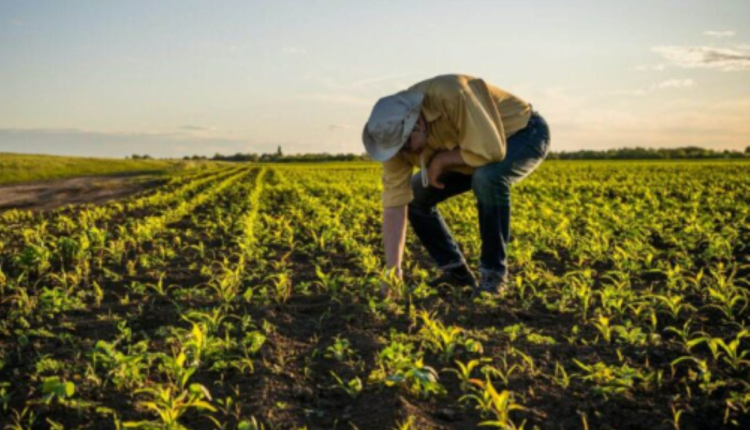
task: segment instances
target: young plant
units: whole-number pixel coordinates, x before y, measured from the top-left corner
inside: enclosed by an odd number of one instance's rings
[[[332,358],[337,361],[342,362],[347,359],[355,355],[355,351],[352,349],[348,340],[337,336],[333,344],[326,348],[325,358]]]
[[[44,379],[42,387],[42,393],[44,394],[43,401],[45,404],[49,404],[56,399],[59,403],[63,403],[74,395],[76,391],[76,385],[72,382],[62,380],[60,377],[55,376],[53,377],[49,377]]]
[[[390,345],[380,352],[378,356],[379,368],[370,375],[371,380],[382,383],[386,386],[395,386],[404,387],[409,391],[422,397],[428,397],[432,395],[440,395],[445,393],[445,388],[440,384],[438,375],[434,368],[425,365],[421,353],[415,352],[412,344],[404,344],[393,340]]]
[[[209,403],[211,399],[209,391],[202,384],[192,384],[186,389],[177,389],[173,386],[158,386],[154,388],[147,388],[136,390],[136,393],[142,393],[150,396],[152,400],[139,402],[139,405],[156,413],[160,421],[124,422],[124,428],[142,428],[150,430],[179,430],[186,429],[178,421],[188,410],[207,410],[211,412],[216,412],[216,408]],[[219,424],[214,418],[208,416],[214,423]]]
[[[330,372],[337,384],[333,388],[338,388],[344,391],[347,395],[353,399],[358,398],[363,389],[363,384],[360,378],[356,376],[347,382],[343,380],[340,376],[333,371]]]
[[[117,345],[101,340],[96,343],[92,356],[93,366],[95,369],[100,367],[107,371],[107,375],[118,389],[127,389],[129,390],[141,385],[145,380],[147,376],[147,371],[150,364],[149,356],[146,352],[147,348],[147,342],[140,342],[132,347],[129,355],[115,349]]]
[[[599,315],[597,319],[598,320],[594,322],[594,326],[598,329],[606,343],[611,343],[612,338],[613,328],[610,324],[610,319],[603,315]]]
[[[522,423],[520,427],[511,420],[510,413],[514,411],[527,410],[522,405],[515,403],[513,394],[506,389],[499,393],[488,377],[485,382],[474,380],[471,382],[478,387],[475,394],[464,396],[477,402],[477,408],[485,414],[492,414],[494,419],[481,422],[479,426],[495,427],[505,430],[515,430],[524,428]]]
[[[447,327],[438,320],[433,318],[427,311],[422,311],[419,316],[424,325],[419,332],[429,348],[440,354],[441,361],[448,362],[454,355],[458,347],[464,343],[463,331],[461,328],[454,326]]]
[[[570,384],[571,378],[568,374],[563,366],[558,362],[556,362],[555,369],[555,373],[553,378],[554,382],[558,384],[561,388],[567,389]]]
[[[467,391],[471,388],[473,379],[472,376],[472,371],[479,366],[491,362],[492,360],[488,358],[477,359],[471,360],[465,364],[458,360],[454,361],[458,368],[459,369],[449,368],[444,371],[455,373],[458,377],[461,383],[461,388],[463,391]]]
[[[691,348],[701,344],[706,344],[711,352],[714,360],[717,361],[720,359],[730,366],[735,371],[739,371],[743,367],[749,365],[750,361],[744,358],[750,354],[750,350],[741,348],[741,340],[746,337],[750,337],[750,330],[746,329],[741,331],[727,344],[722,338],[702,337],[691,340],[688,345]]]

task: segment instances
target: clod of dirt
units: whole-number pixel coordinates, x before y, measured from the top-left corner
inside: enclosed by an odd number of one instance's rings
[[[441,419],[447,421],[451,422],[455,421],[457,417],[457,413],[456,410],[449,408],[444,408],[437,411],[436,416]]]

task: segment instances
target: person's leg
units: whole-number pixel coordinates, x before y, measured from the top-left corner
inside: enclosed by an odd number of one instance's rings
[[[500,284],[504,283],[508,277],[507,260],[507,246],[510,240],[511,196],[511,185],[520,181],[538,167],[548,153],[550,137],[548,128],[541,116],[533,115],[527,127],[510,137],[505,159],[500,162],[488,164],[477,169],[472,176],[472,188],[477,198],[477,202],[482,243],[480,271],[483,279]],[[484,287],[489,284],[483,282]]]
[[[415,233],[430,255],[436,262],[440,269],[446,270],[464,265],[465,260],[447,226],[436,205],[448,198],[467,191],[471,188],[472,176],[454,172],[447,172],[440,177],[445,186],[444,190],[429,186],[425,188],[421,183],[421,171],[413,177],[411,183],[415,199],[408,205],[408,215],[409,221]]]

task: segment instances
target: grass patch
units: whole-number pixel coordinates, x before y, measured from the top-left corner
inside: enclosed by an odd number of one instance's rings
[[[0,185],[7,184],[95,175],[106,175],[133,172],[164,173],[171,171],[211,164],[204,162],[173,160],[139,160],[68,157],[44,155],[35,155],[0,153]]]

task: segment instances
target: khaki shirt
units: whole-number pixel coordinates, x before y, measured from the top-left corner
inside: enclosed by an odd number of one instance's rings
[[[425,94],[421,109],[428,123],[427,145],[420,155],[401,151],[392,158],[383,163],[383,207],[394,207],[406,205],[414,198],[410,183],[414,167],[421,164],[420,157],[424,157],[426,167],[436,153],[460,148],[460,153],[466,165],[448,169],[470,175],[476,167],[503,160],[505,156],[507,138],[527,126],[531,113],[531,105],[509,93],[485,82],[481,79],[465,75],[442,75],[418,83],[409,88]]]

